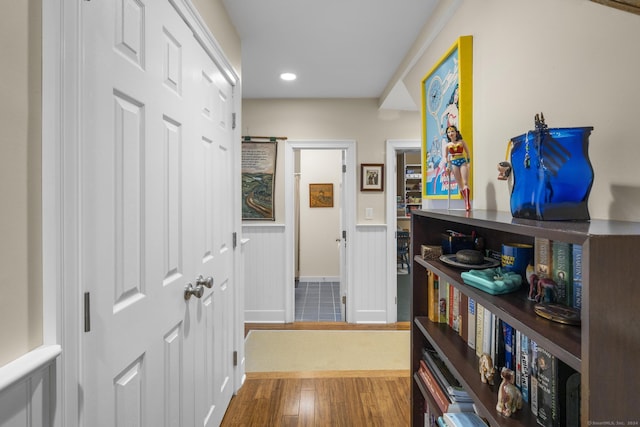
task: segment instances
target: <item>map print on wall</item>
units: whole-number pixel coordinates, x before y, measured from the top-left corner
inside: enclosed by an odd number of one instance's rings
[[[274,191],[276,156],[277,154],[277,142],[251,142],[243,141],[242,146],[242,220],[275,220],[274,211]]]

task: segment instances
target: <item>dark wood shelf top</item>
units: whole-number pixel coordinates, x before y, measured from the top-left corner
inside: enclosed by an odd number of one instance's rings
[[[568,243],[581,244],[589,237],[600,236],[623,236],[640,235],[640,222],[634,222],[593,219],[589,221],[542,221],[518,218],[514,218],[509,212],[482,210],[462,211],[448,210],[417,210],[414,215],[466,224],[475,227],[480,227],[513,233],[524,234],[568,242]]]
[[[434,272],[441,278],[457,288],[463,293],[472,298],[503,320],[558,357],[578,372],[581,372],[581,330],[580,326],[565,325],[548,320],[536,315],[533,308],[535,303],[526,298],[526,288],[514,293],[499,295],[492,295],[464,283],[460,275],[463,270],[452,268],[439,261],[427,261],[418,256],[413,259],[422,266]]]
[[[465,388],[474,400],[481,416],[486,417],[492,425],[510,427],[532,426],[536,424],[535,418],[530,410],[529,404],[524,403],[522,409],[509,418],[502,416],[496,412],[497,395],[500,382],[497,375],[494,386],[481,382],[478,370],[478,359],[475,353],[461,338],[461,337],[445,324],[437,324],[432,322],[426,317],[415,317],[414,323],[431,345],[441,354],[446,355],[443,359],[449,369]]]

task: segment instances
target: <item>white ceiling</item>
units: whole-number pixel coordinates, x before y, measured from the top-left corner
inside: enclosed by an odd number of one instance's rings
[[[242,82],[243,98],[379,98],[416,39],[439,0],[222,0],[239,34],[242,45]],[[407,103],[407,94],[403,86],[388,98],[397,98],[397,104]],[[293,82],[280,81],[279,75],[283,72],[295,72],[299,78]]]

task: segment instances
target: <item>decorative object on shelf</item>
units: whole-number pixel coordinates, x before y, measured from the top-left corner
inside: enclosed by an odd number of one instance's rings
[[[502,268],[499,267],[495,268],[488,268],[480,270],[472,270],[460,273],[465,284],[474,287],[490,294],[495,295],[510,293],[518,290],[522,282],[522,277],[516,273],[502,270]]]
[[[442,248],[441,246],[433,245],[421,245],[421,254],[423,259],[430,260],[437,260],[442,254]]]
[[[458,188],[458,184],[444,166],[447,159],[445,147],[448,142],[446,129],[453,125],[464,137],[467,149],[467,157],[473,157],[473,124],[472,120],[473,90],[472,59],[473,41],[472,36],[461,36],[448,50],[425,76],[422,81],[422,93],[423,147],[422,151],[423,197],[438,199],[462,196],[462,187]],[[469,169],[469,179],[472,180],[473,174]],[[466,162],[465,167],[471,168],[470,164]]]
[[[500,261],[485,256],[483,262],[479,264],[471,264],[460,262],[459,261],[456,254],[446,254],[439,257],[440,261],[450,266],[462,269],[475,269],[473,270],[492,268],[500,265]]]
[[[485,262],[483,254],[481,252],[474,249],[464,249],[456,252],[456,261],[462,264],[476,265],[481,264]]]
[[[593,127],[557,128],[548,128],[542,113],[535,115],[535,129],[510,140],[507,154],[510,150],[510,162],[513,168],[513,185],[510,201],[511,212],[514,217],[541,220],[589,220],[588,199],[593,182],[594,174],[588,154],[588,142]]]
[[[309,184],[309,197],[310,207],[314,208],[333,207],[333,183],[320,183],[318,184]]]
[[[479,367],[478,365],[481,381],[486,384],[494,385],[495,368],[491,356],[487,353],[483,353],[479,359]]]
[[[556,282],[549,278],[539,278],[535,274],[531,276],[530,291],[530,295],[533,288],[535,291],[533,298],[528,298],[538,302],[544,302],[551,303],[556,302],[557,296],[557,286]]]
[[[542,317],[559,323],[573,325],[581,325],[580,310],[556,303],[539,303],[534,306],[535,313]]]
[[[361,166],[361,191],[383,191],[384,179],[384,164],[366,164],[362,163]]]
[[[502,246],[501,265],[504,271],[512,271],[519,274],[524,278],[526,277],[526,267],[533,262],[533,246],[529,244],[515,243],[504,243]]]
[[[441,239],[443,254],[454,254],[460,250],[467,249],[475,249],[475,236],[471,235],[467,235],[451,230],[447,230],[447,233],[441,233]]]
[[[499,173],[498,177],[498,180],[506,180],[510,177],[512,168],[511,164],[507,161],[503,161],[498,164],[497,169]]]
[[[522,409],[523,403],[521,392],[515,385],[515,375],[513,370],[503,367],[501,371],[501,376],[502,380],[498,392],[498,401],[495,409],[503,416],[509,417],[518,410]]]

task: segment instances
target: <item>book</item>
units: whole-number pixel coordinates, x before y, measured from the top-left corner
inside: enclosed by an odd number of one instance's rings
[[[439,280],[439,323],[447,323],[448,321],[447,309],[448,305],[447,300],[448,302],[449,284],[445,281]]]
[[[424,384],[435,402],[442,413],[446,412],[450,402],[445,393],[439,386],[437,382],[434,377],[429,370],[424,360],[420,360],[420,367],[418,373]]]
[[[473,411],[473,401],[451,400],[447,392],[441,388],[434,374],[427,365],[425,360],[420,360],[420,368],[418,372],[420,377],[423,381],[429,392],[440,409],[442,413],[449,412],[460,412]]]
[[[438,300],[439,296],[438,289],[438,278],[436,274],[429,270],[427,273],[427,287],[428,315],[429,319],[433,322],[438,322],[439,314],[439,305]]]
[[[536,362],[537,368],[538,396],[538,408],[536,420],[539,425],[546,427],[563,427],[569,425],[579,425],[577,424],[567,424],[567,404],[571,407],[579,406],[579,402],[571,401],[566,401],[570,394],[573,400],[576,396],[575,389],[576,383],[579,384],[579,379],[573,376],[573,381],[569,383],[569,379],[576,373],[575,371],[544,348],[538,345]],[[575,420],[575,409],[572,409],[571,419]],[[571,390],[567,395],[567,383]]]
[[[581,309],[582,301],[582,246],[574,243],[572,253],[572,276],[573,280],[571,306],[577,309]]]
[[[529,341],[530,351],[529,363],[530,367],[529,386],[529,394],[531,407],[531,411],[534,416],[537,416],[538,412],[538,391],[537,368],[537,344],[534,340],[530,339]]]
[[[439,385],[448,394],[450,401],[472,401],[472,400],[468,393],[453,374],[450,371],[440,356],[435,349],[427,347],[423,348],[423,358],[428,368],[430,369]]]
[[[512,327],[507,323],[501,320],[500,319],[502,338],[503,336],[504,348],[504,364],[503,366],[515,372],[514,357],[515,354],[514,349],[514,331]]]
[[[443,414],[443,417],[447,427],[487,427],[487,425],[477,414],[472,412],[456,413],[450,413],[448,412]]]
[[[529,350],[529,338],[525,334],[521,334],[521,340],[520,338],[521,348],[520,352],[521,356],[521,384],[520,388],[524,403],[525,402],[529,402],[530,373]]]
[[[573,268],[572,245],[569,243],[558,241],[552,241],[552,279],[556,282],[557,288],[556,302],[565,305],[571,306],[573,291],[572,292],[573,283],[572,272]]]
[[[518,330],[514,329],[515,332],[513,337],[514,341],[515,351],[514,358],[515,370],[514,368],[515,376],[515,384],[518,389],[521,390],[522,384],[522,367],[521,344],[521,339],[522,333]]]
[[[450,305],[451,309],[450,318],[450,325],[454,331],[460,334],[461,325],[460,324],[460,309],[461,293],[459,289],[451,285],[450,299],[451,297]]]
[[[469,326],[468,319],[468,296],[460,291],[459,316],[459,322],[460,332],[459,330],[460,335],[465,342],[467,342],[468,336],[468,330]]]
[[[534,244],[534,258],[535,272],[539,278],[551,278],[552,248],[552,244],[551,240],[545,238],[535,237]]]
[[[476,301],[472,298],[468,298],[468,304],[467,327],[467,343],[470,348],[475,349],[476,347]]]
[[[485,308],[483,317],[484,321],[483,332],[483,352],[489,354],[495,366],[495,361],[494,356],[495,351],[493,350],[492,341],[491,336],[492,338],[493,322],[493,315],[490,311]]]
[[[483,354],[484,350],[483,344],[484,330],[483,331],[484,325],[484,307],[480,304],[476,302],[476,354],[479,358]]]

